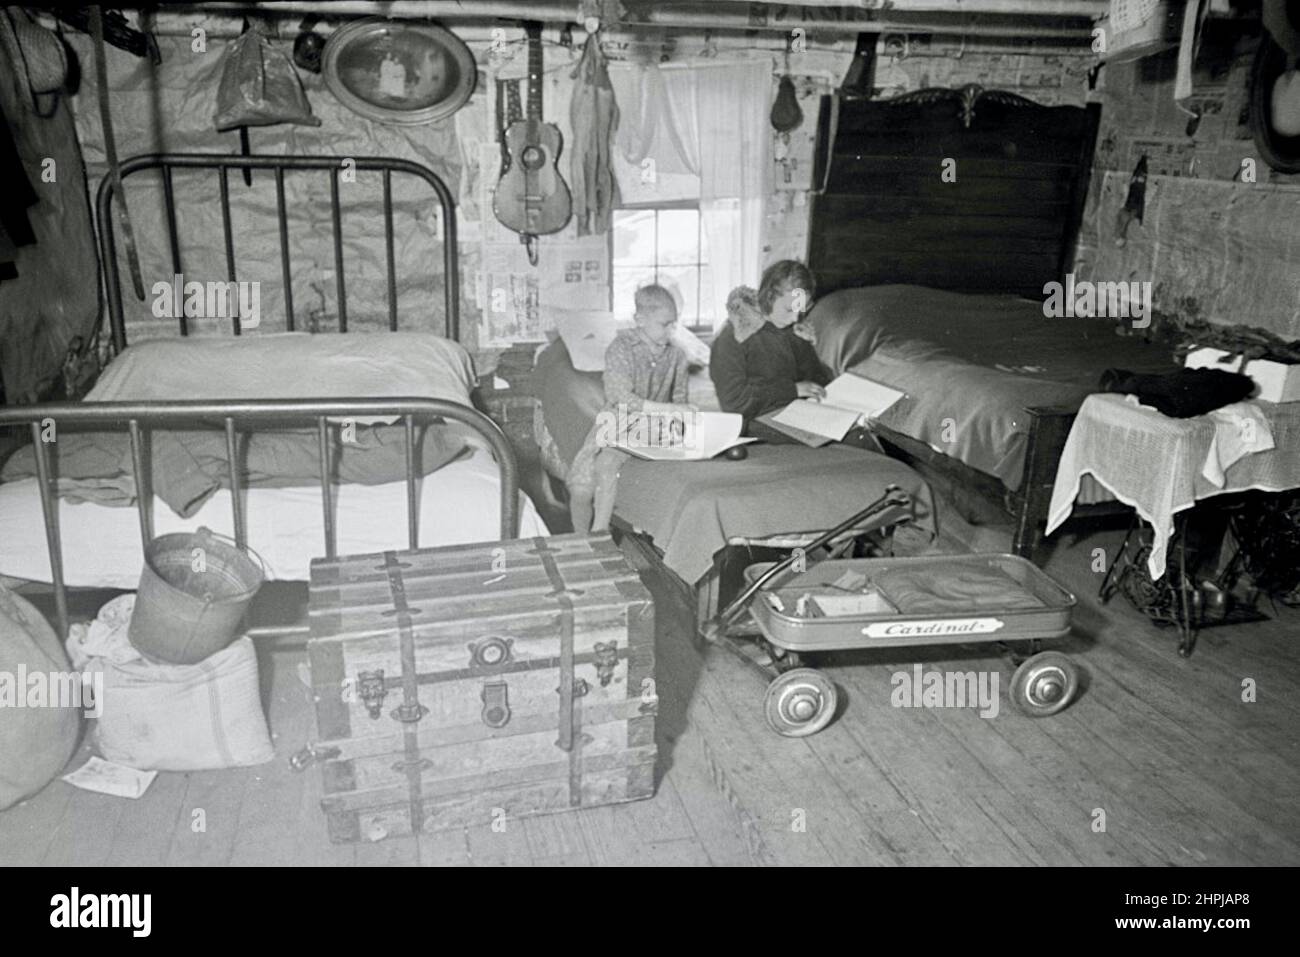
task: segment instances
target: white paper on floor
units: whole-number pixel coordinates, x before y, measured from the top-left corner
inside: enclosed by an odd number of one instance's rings
[[[140,770],[91,756],[87,762],[75,771],[63,776],[63,780],[75,786],[86,790],[134,799],[141,797],[156,777],[158,772]]]

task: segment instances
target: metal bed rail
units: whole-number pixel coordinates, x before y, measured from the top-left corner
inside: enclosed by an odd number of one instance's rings
[[[325,555],[334,558],[337,547],[332,488],[334,428],[361,417],[400,417],[404,429],[408,547],[419,548],[415,426],[418,419],[425,423],[450,420],[470,427],[485,438],[495,456],[500,480],[500,539],[515,539],[519,531],[518,469],[516,457],[504,434],[492,420],[473,408],[441,399],[405,397],[336,399],[322,398],[224,401],[190,400],[131,402],[53,403],[0,409],[0,428],[28,425],[33,443],[60,637],[67,638],[69,622],[55,481],[59,432],[63,429],[125,427],[129,433],[142,550],[153,537],[152,494],[144,433],[146,428],[224,429],[235,538],[240,548],[246,547],[240,462],[240,434],[260,426],[312,422],[316,424]]]
[[[448,186],[436,173],[421,164],[392,157],[271,155],[192,154],[143,154],[123,161],[120,170],[122,178],[146,169],[161,169],[172,274],[183,274],[173,175],[175,169],[214,169],[218,172],[227,282],[239,282],[231,214],[229,171],[269,170],[274,174],[282,282],[284,287],[287,330],[295,331],[295,325],[288,220],[284,183],[286,171],[325,171],[329,173],[334,270],[340,332],[348,332],[348,319],[339,182],[343,171],[381,171],[386,264],[387,305],[390,331],[398,329],[393,218],[392,173],[412,174],[430,185],[439,203],[442,224],[446,338],[459,341],[459,281],[455,200]],[[119,260],[111,206],[115,193],[114,178],[105,176],[100,184],[97,199],[97,217],[113,348],[119,354],[127,345]],[[177,317],[181,335],[189,335],[187,317],[183,313]],[[241,335],[241,322],[236,309],[232,321],[232,334]]]

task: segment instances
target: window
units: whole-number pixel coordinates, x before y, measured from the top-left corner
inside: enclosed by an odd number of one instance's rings
[[[616,318],[629,319],[634,311],[634,293],[637,288],[648,283],[660,283],[679,294],[681,305],[679,320],[685,326],[712,330],[719,310],[712,286],[707,243],[698,208],[688,204],[672,204],[652,207],[641,206],[614,210],[612,231],[612,305]]]

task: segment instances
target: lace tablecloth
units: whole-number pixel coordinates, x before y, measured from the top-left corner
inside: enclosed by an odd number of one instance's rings
[[[1170,418],[1151,408],[1137,404],[1136,397],[1097,393],[1085,399],[1068,437],[1058,469],[1047,524],[1049,535],[1071,515],[1082,477],[1088,474],[1151,525],[1155,534],[1148,565],[1153,580],[1165,573],[1167,550],[1174,531],[1174,516],[1203,498],[1251,489],[1278,492],[1300,487],[1300,403],[1275,404],[1256,400],[1230,405],[1206,415],[1186,419]]]

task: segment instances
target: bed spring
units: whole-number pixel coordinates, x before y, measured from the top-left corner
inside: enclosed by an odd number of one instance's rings
[[[337,549],[333,488],[333,453],[337,439],[335,429],[350,420],[369,417],[400,417],[404,431],[408,548],[419,548],[419,516],[415,448],[415,425],[448,420],[466,425],[485,438],[495,456],[500,480],[500,539],[517,539],[520,523],[517,461],[506,437],[493,421],[475,409],[442,399],[404,398],[306,399],[213,401],[199,400],[63,403],[0,408],[0,428],[28,425],[34,448],[59,635],[68,636],[69,617],[55,481],[57,474],[57,440],[61,430],[127,428],[129,435],[142,549],[153,537],[152,492],[144,432],[151,427],[166,429],[224,429],[230,481],[234,535],[239,547],[246,547],[240,461],[240,432],[317,424],[323,515],[323,555],[335,558]]]

